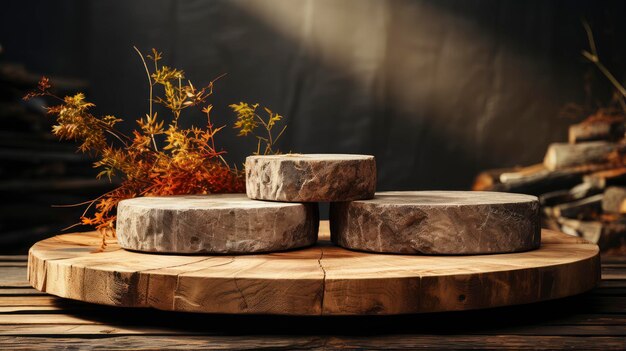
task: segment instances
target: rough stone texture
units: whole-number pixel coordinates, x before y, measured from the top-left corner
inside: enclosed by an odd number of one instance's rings
[[[248,197],[254,199],[291,202],[324,202],[347,201],[373,198],[376,186],[376,166],[374,157],[369,155],[327,154],[287,154],[285,155],[253,156],[247,157],[245,166],[246,170],[246,187]]]
[[[377,193],[374,199],[331,204],[330,217],[332,241],[343,247],[358,250],[375,252],[413,254],[478,254],[514,252],[535,249],[540,245],[540,224],[538,199],[534,196],[506,193],[450,191],[416,191],[412,192],[385,192]]]
[[[148,197],[137,198],[121,201],[118,206],[117,235],[120,246],[127,249],[149,252],[178,253],[246,253],[278,251],[308,246],[316,243],[319,221],[318,204],[280,203],[250,200],[243,194],[221,194],[219,195],[207,195]]]

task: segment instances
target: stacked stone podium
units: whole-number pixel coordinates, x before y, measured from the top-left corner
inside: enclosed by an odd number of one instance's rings
[[[331,203],[330,224],[333,243],[345,248],[371,252],[406,254],[478,254],[515,252],[535,249],[540,245],[539,208],[537,199],[531,196],[501,193],[444,191],[384,192],[376,194],[376,164],[373,156],[336,154],[287,154],[248,157],[245,165],[247,197],[239,194],[134,198],[120,202],[118,209],[117,231],[120,245],[127,249],[146,252],[191,254],[196,253],[228,254],[270,252],[306,247],[314,244],[317,238],[319,216],[318,201]]]
[[[600,257],[597,246],[562,233],[539,229],[537,198],[525,195],[485,192],[462,192],[456,191],[376,192],[376,165],[373,157],[364,155],[291,155],[251,156],[246,161],[247,194],[149,197],[122,201],[118,207],[117,238],[110,239],[103,251],[101,235],[95,232],[59,235],[35,244],[29,252],[29,280],[36,289],[66,298],[121,307],[149,307],[164,310],[209,313],[303,315],[385,315],[466,310],[535,302],[579,294],[594,287],[599,280]],[[330,202],[330,222],[319,221],[318,202]]]
[[[360,155],[310,154],[288,154],[269,156],[249,156],[246,161],[246,182],[247,196],[238,194],[154,197],[137,198],[121,201],[118,207],[117,234],[119,243],[123,248],[136,251],[157,253],[204,254],[237,254],[281,251],[309,246],[317,241],[319,218],[318,202],[348,201],[373,198],[376,186],[376,164],[373,156]]]

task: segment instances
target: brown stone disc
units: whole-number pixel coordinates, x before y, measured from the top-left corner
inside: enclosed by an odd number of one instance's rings
[[[253,199],[292,202],[323,202],[346,201],[373,198],[376,186],[376,166],[374,157],[369,155],[335,154],[287,154],[283,155],[250,156],[245,160],[247,196]]]
[[[317,204],[282,203],[251,200],[243,194],[216,194],[212,195],[196,195],[153,197],[143,197],[124,200],[119,203],[117,217],[117,235],[121,247],[128,249],[147,252],[174,253],[247,253],[279,251],[313,245],[317,238],[319,219]]]
[[[584,292],[594,287],[600,279],[600,257],[598,247],[580,238],[544,229],[541,248],[532,251],[497,255],[447,256],[396,255],[366,253],[347,250],[328,243],[328,231],[324,222],[320,231],[320,240],[316,245],[300,250],[258,255],[158,255],[122,250],[112,238],[104,251],[97,251],[101,244],[101,236],[94,232],[61,235],[38,242],[29,251],[28,269],[29,281],[36,289],[58,296],[93,303],[122,307],[146,307],[164,310],[209,313],[305,315],[385,315],[467,310],[528,303],[559,298]]]
[[[488,192],[451,191],[412,191],[408,192],[377,192],[374,199],[339,203],[332,203],[330,213],[332,240],[340,246],[351,249],[371,252],[409,254],[478,254],[503,253],[525,251],[538,248],[540,244],[540,229],[539,206],[537,197],[519,194]]]

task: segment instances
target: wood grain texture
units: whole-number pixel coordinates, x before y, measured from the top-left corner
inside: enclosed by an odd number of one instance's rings
[[[602,211],[610,213],[621,214],[626,213],[626,187],[608,187],[605,191],[602,200]]]
[[[522,349],[543,350],[565,349],[574,350],[624,350],[624,340],[618,337],[603,337],[599,336],[591,338],[583,336],[520,336],[448,335],[390,335],[381,337],[353,336],[334,337],[300,336],[286,337],[282,336],[241,336],[235,338],[231,336],[190,336],[186,337],[174,336],[131,336],[124,335],[97,339],[87,338],[61,338],[15,337],[0,337],[0,345],[16,350],[87,349],[120,350],[156,350],[160,349],[173,350],[324,350],[342,349],[357,350],[451,350],[466,349],[489,350],[518,350]]]
[[[151,307],[163,310],[215,313],[301,315],[385,315],[474,309],[527,303],[573,295],[592,289],[599,280],[599,253],[597,247],[583,240],[547,230],[543,231],[543,243],[540,249],[524,253],[478,256],[451,256],[435,257],[370,254],[350,251],[329,244],[328,222],[322,222],[319,245],[302,250],[262,255],[230,256],[180,256],[147,254],[123,250],[111,239],[106,252],[92,253],[99,245],[100,236],[95,233],[84,233],[60,235],[37,243],[29,252],[29,282],[37,289],[55,295],[88,302],[122,307]]]
[[[289,349],[436,349],[440,350],[477,349],[517,350],[522,349],[551,350],[560,349],[605,350],[623,350],[626,346],[626,261],[623,256],[602,256],[602,280],[598,287],[587,293],[567,298],[526,305],[445,313],[384,316],[319,317],[315,318],[292,316],[201,314],[169,312],[152,309],[127,309],[104,306],[50,296],[43,296],[32,288],[0,287],[0,349],[46,350],[59,349],[153,350],[158,349]],[[26,283],[26,267],[18,267],[15,277]],[[0,267],[1,278],[10,267]],[[0,262],[7,262],[0,255]]]
[[[604,140],[618,140],[623,138],[625,129],[624,122],[616,119],[615,120],[589,121],[569,126],[568,139],[569,143],[572,144],[589,141]]]
[[[545,167],[552,171],[565,168],[588,164],[609,162],[612,152],[616,152],[623,153],[626,149],[626,144],[620,143],[615,143],[603,141],[590,141],[576,144],[560,143],[551,143],[544,158],[544,163]]]

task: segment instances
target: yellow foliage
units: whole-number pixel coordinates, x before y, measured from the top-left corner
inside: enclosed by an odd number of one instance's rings
[[[121,183],[119,187],[93,200],[81,218],[81,224],[94,226],[103,233],[103,246],[105,234],[114,234],[116,206],[121,200],[138,196],[156,196],[161,195],[245,192],[243,171],[230,166],[223,157],[226,151],[216,148],[215,136],[223,127],[214,127],[211,118],[212,105],[207,103],[207,99],[212,95],[215,79],[202,88],[197,88],[188,80],[183,83],[184,71],[158,64],[163,55],[154,49],[151,54],[144,57],[137,49],[144,65],[149,83],[149,113],[136,121],[139,128],[128,137],[115,128],[123,120],[112,115],[96,117],[89,111],[95,105],[87,101],[82,93],[60,99],[50,92],[48,79],[43,77],[36,90],[26,95],[25,99],[37,96],[46,96],[58,99],[61,103],[48,109],[49,113],[57,118],[51,131],[61,139],[78,141],[78,149],[98,157],[93,167],[101,169],[96,177],[112,179],[119,176]],[[284,131],[285,126],[276,137],[272,129],[283,117],[264,107],[267,117],[263,118],[256,113],[259,104],[241,103],[230,105],[237,115],[234,125],[240,136],[254,135],[258,141],[257,154],[261,153],[261,143],[265,145],[263,154],[278,153],[273,147]],[[206,116],[206,125],[202,127],[179,128],[178,123],[182,111],[191,107],[198,107]],[[172,121],[168,126],[153,110],[153,102],[163,104],[172,114]],[[264,136],[254,134],[260,124],[265,130]],[[164,142],[157,143],[156,135],[164,135]],[[150,70],[145,58],[151,59],[154,69]],[[161,88],[162,94],[155,97],[155,88]],[[90,216],[86,213],[93,206],[96,212]]]

